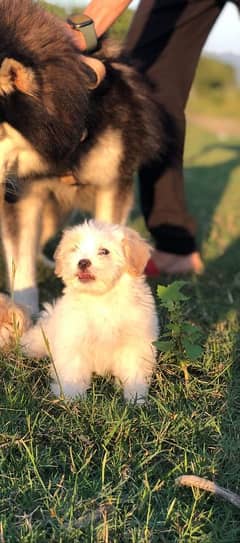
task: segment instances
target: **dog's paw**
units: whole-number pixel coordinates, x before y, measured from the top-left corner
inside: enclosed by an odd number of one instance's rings
[[[83,398],[86,396],[87,388],[87,387],[80,386],[79,384],[67,383],[61,383],[61,387],[58,382],[52,382],[51,385],[51,390],[54,395],[58,397],[64,396],[67,399],[71,400],[75,399],[79,397]]]
[[[8,296],[4,294],[0,294],[0,348],[3,350],[7,350],[17,344],[18,340],[23,334],[31,325],[31,321],[26,309],[19,305],[14,303]]]
[[[127,387],[125,387],[124,390],[124,396],[125,400],[131,403],[135,403],[139,405],[143,404],[146,402],[146,398],[148,390],[148,388],[146,387],[141,387],[141,389],[135,389]]]

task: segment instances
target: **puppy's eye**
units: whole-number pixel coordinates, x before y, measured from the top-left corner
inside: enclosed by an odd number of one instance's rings
[[[79,246],[77,245],[76,245],[72,246],[72,248],[70,250],[72,253],[77,251],[78,249],[79,251]]]
[[[110,254],[110,251],[108,249],[104,248],[100,248],[98,252],[98,255],[106,255]]]

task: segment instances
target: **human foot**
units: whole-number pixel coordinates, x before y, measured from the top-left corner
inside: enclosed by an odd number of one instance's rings
[[[199,252],[194,252],[188,255],[178,255],[171,253],[167,253],[162,251],[154,250],[151,259],[149,260],[145,270],[146,275],[150,277],[158,276],[160,273],[173,274],[180,274],[191,273],[201,274],[204,268]]]

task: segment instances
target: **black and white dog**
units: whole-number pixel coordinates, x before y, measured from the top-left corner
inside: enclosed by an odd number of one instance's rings
[[[37,3],[31,0],[0,0],[0,186],[4,192],[1,214],[1,228],[9,281],[14,261],[15,273],[15,300],[29,306],[32,313],[38,311],[38,297],[35,274],[36,260],[40,247],[55,231],[64,216],[71,209],[84,207],[86,196],[91,199],[92,211],[97,219],[109,222],[125,223],[133,200],[132,182],[133,174],[142,164],[161,156],[165,165],[170,161],[174,144],[172,135],[174,131],[168,116],[156,106],[148,86],[134,68],[122,62],[121,57],[101,56],[106,72],[104,79],[98,84],[97,72],[93,69],[93,64],[80,54],[64,23],[47,12]]]

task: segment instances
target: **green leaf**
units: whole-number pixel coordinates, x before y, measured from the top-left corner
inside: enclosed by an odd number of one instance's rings
[[[187,284],[186,283],[185,281],[174,281],[174,282],[167,286],[167,287],[162,285],[158,285],[157,290],[157,295],[160,300],[160,301],[164,306],[168,307],[169,302],[173,303],[184,301],[188,299],[188,297],[184,294],[181,291],[182,287]]]
[[[172,342],[170,341],[156,341],[155,344],[158,349],[159,350],[166,353],[172,350]]]
[[[194,344],[184,338],[182,341],[182,343],[185,349],[187,355],[189,359],[194,361],[198,359],[202,354],[203,353],[203,349],[200,345],[196,344]]]
[[[171,334],[167,331],[162,333],[161,331],[161,340],[164,339],[170,340],[171,336]]]
[[[185,323],[182,323],[182,329],[183,333],[192,341],[193,344],[202,334],[200,328],[193,324],[187,322],[183,322]]]
[[[177,323],[172,323],[169,328],[169,330],[171,330],[172,334],[173,332],[175,336],[180,334],[181,330],[181,325]]]

